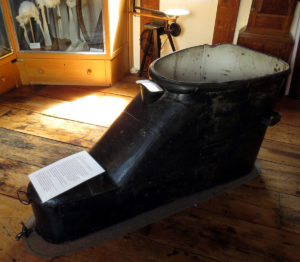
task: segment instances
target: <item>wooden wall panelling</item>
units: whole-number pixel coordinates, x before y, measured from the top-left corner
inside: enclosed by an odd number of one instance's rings
[[[249,17],[248,25],[240,31],[237,44],[268,54],[279,57],[287,62],[289,61],[290,56],[294,41],[290,33],[290,28],[297,0],[291,0],[284,1],[278,0],[253,0],[253,1]]]
[[[244,46],[264,53],[279,57],[288,63],[290,56],[294,41],[291,35],[286,33],[282,34],[278,33],[268,34],[268,32],[262,33],[257,33],[253,30],[244,28],[240,30],[238,41],[238,45]]]
[[[291,24],[293,17],[293,13],[295,9],[297,1],[295,0],[288,0],[284,1],[280,0],[254,0],[251,9],[248,24],[248,28],[260,28],[264,29],[267,28],[273,30],[289,33]]]
[[[152,9],[159,10],[160,6],[159,0],[141,0],[141,7],[148,8]],[[142,17],[141,15],[140,22],[140,33],[142,33],[145,29],[144,24],[148,23],[154,20],[152,19],[154,18]],[[148,56],[145,64],[145,68],[147,68],[150,64],[153,61],[151,61]],[[141,49],[140,54],[140,62],[142,62],[142,58],[143,58],[144,53]]]
[[[240,4],[240,0],[219,0],[218,3],[216,18],[215,25],[214,29],[213,44],[224,43],[232,43],[234,36],[236,25],[239,9]]]

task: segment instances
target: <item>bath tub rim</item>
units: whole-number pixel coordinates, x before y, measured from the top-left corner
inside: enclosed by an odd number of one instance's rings
[[[277,57],[267,54],[245,47],[237,45],[224,43],[226,44],[221,44],[209,45],[207,44],[194,46],[172,52],[153,61],[149,67],[149,75],[150,79],[157,83],[160,87],[168,91],[176,93],[183,94],[203,92],[217,92],[228,91],[231,89],[244,88],[246,84],[246,86],[250,86],[252,83],[264,81],[270,79],[281,78],[290,73],[290,66],[288,63]],[[236,46],[242,49],[247,50],[251,52],[262,54],[269,57],[274,58],[278,60],[287,66],[287,69],[282,71],[257,77],[253,77],[237,80],[224,81],[204,82],[191,82],[176,80],[163,76],[155,69],[155,65],[163,59],[176,53],[182,52],[191,49],[199,47],[203,47],[207,46],[210,48],[216,48],[220,46],[227,46]]]

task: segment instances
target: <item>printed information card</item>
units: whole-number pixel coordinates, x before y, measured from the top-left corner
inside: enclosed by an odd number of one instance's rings
[[[43,203],[52,198],[63,193],[80,184],[106,171],[95,161],[95,160],[88,152],[83,151],[67,157],[58,161],[30,174],[29,177],[30,180],[37,192],[40,198]]]
[[[40,49],[41,47],[39,42],[35,42],[37,43],[32,43],[28,44],[30,45],[30,49]]]

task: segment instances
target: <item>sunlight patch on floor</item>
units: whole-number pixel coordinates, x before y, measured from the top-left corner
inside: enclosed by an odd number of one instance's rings
[[[62,104],[54,106],[42,112],[46,114],[53,115],[59,117],[97,125],[106,126],[110,126],[116,118],[120,115],[127,105],[129,103],[128,100],[117,97],[90,95],[85,97],[78,99],[72,102],[66,102]]]

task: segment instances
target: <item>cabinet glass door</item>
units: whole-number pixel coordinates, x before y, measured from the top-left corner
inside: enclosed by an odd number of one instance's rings
[[[102,0],[14,0],[10,0],[10,6],[20,50],[23,51],[57,51],[69,53],[80,52],[97,52],[104,53],[105,49],[104,42],[103,9]]]
[[[0,7],[0,58],[3,57],[12,52],[12,50],[10,42],[8,36],[7,30],[4,19],[3,12],[1,6]]]

